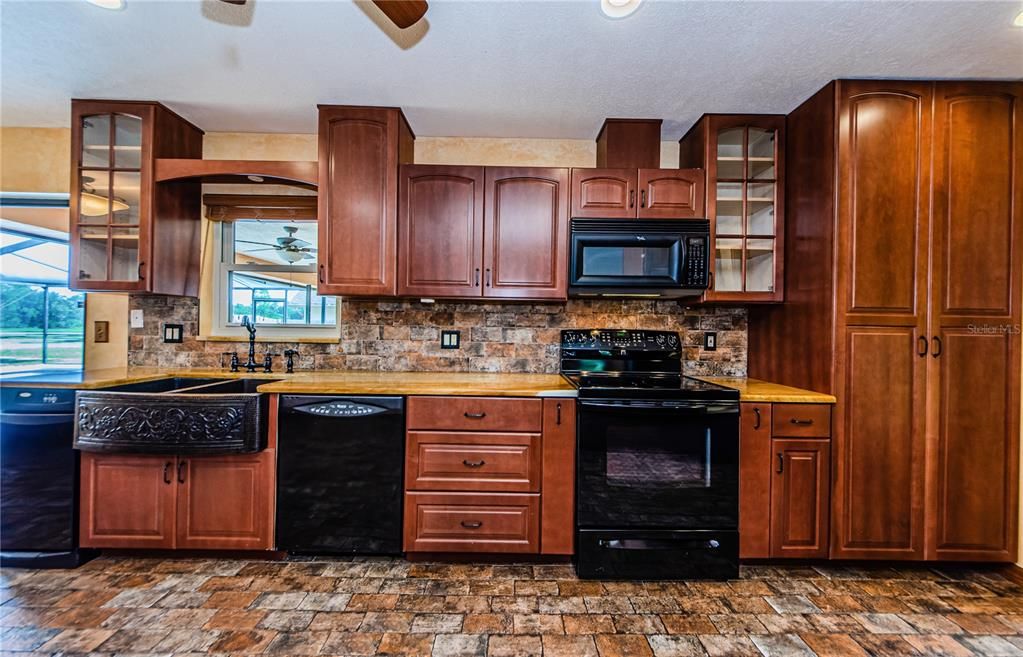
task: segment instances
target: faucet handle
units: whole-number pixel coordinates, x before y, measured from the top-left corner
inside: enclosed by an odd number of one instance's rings
[[[238,354],[235,350],[235,352],[228,352],[230,356],[230,372],[238,372],[240,363],[238,358]]]
[[[263,369],[264,373],[272,373],[272,360],[275,354],[268,352],[264,354]]]
[[[282,353],[286,359],[286,373],[294,373],[294,357],[300,354],[296,349],[287,349]]]

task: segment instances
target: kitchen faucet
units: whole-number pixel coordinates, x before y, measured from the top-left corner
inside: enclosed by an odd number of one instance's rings
[[[254,373],[258,367],[255,358],[255,343],[256,327],[250,320],[248,316],[244,316],[241,323],[247,330],[249,334],[249,345],[248,358],[244,368],[250,373]]]

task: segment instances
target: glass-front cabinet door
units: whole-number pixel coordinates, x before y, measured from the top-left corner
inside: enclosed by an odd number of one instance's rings
[[[144,191],[144,181],[149,174],[145,150],[147,125],[152,111],[146,106],[120,106],[116,103],[83,102],[73,105],[73,191],[70,205],[72,216],[71,228],[73,244],[70,276],[72,288],[88,290],[145,290],[149,229],[148,191]]]
[[[694,166],[691,155],[700,151],[707,174],[707,211],[711,224],[713,241],[712,280],[703,300],[737,302],[770,302],[782,300],[784,157],[784,117],[773,115],[705,115],[695,129],[682,140],[683,166]]]

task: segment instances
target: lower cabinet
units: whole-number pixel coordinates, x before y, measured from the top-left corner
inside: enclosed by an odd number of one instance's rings
[[[575,408],[573,399],[553,399],[482,397],[413,397],[408,398],[405,482],[404,547],[406,552],[445,552],[573,554],[574,547]]]
[[[829,541],[831,406],[826,404],[746,403],[741,404],[740,433],[740,557],[748,559],[763,558],[789,558],[812,559],[828,557]]]
[[[273,549],[273,523],[275,480],[275,450],[270,449],[254,454],[218,456],[162,456],[82,452],[81,470],[80,544],[84,547],[113,548],[216,549],[263,550]]]

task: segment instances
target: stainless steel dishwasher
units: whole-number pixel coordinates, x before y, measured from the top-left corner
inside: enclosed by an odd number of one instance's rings
[[[402,552],[402,516],[405,431],[405,403],[402,397],[369,396],[350,397],[281,395],[279,408],[277,522],[276,529],[278,549],[304,554],[398,554]]]

